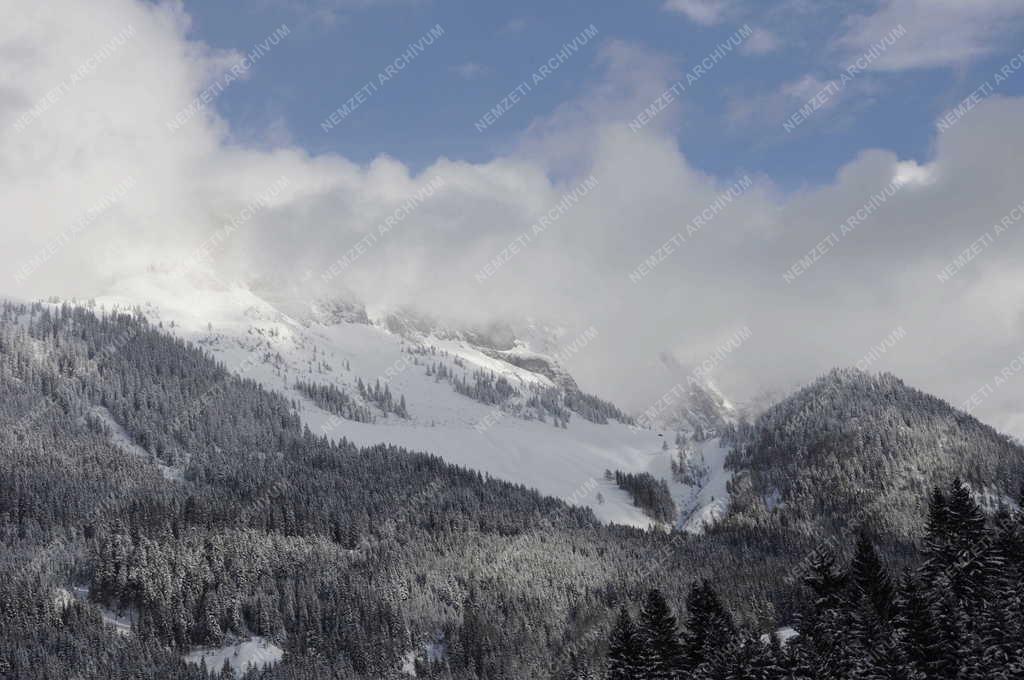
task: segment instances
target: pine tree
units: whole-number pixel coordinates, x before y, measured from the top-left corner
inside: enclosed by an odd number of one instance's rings
[[[847,579],[838,569],[836,556],[831,547],[826,546],[815,551],[810,560],[807,572],[803,579],[803,583],[810,588],[815,598],[814,603],[818,610],[822,610],[836,607],[844,602],[844,593],[846,589]]]
[[[969,547],[980,543],[986,536],[986,519],[980,508],[972,497],[969,490],[959,478],[953,482],[948,503],[947,515],[949,528],[952,538],[960,548]]]
[[[627,608],[623,605],[620,610],[617,620],[609,638],[608,659],[608,680],[635,680],[641,671],[641,655],[643,642]]]
[[[886,621],[890,618],[894,595],[894,589],[890,578],[875,548],[863,528],[859,534],[854,556],[850,566],[849,577],[853,599],[866,605],[880,623]]]
[[[951,564],[953,558],[948,549],[950,538],[950,522],[947,498],[941,489],[935,486],[929,499],[928,516],[926,522],[926,532],[923,544],[923,552],[926,558],[925,569],[931,580],[946,571]]]
[[[907,573],[902,579],[897,592],[896,603],[897,614],[895,624],[904,652],[913,668],[919,673],[923,674],[927,672],[940,648],[941,640],[934,622],[926,594],[915,575]]]
[[[947,514],[948,520],[948,537],[945,557],[940,561],[947,569],[941,576],[949,581],[954,595],[959,601],[967,603],[969,612],[975,612],[982,603],[991,598],[994,582],[1001,569],[1002,560],[995,549],[993,537],[989,533],[985,516],[965,485],[958,479],[953,482],[949,497]]]
[[[832,678],[848,678],[855,672],[862,651],[859,644],[855,646],[850,644],[851,638],[850,630],[853,619],[848,598],[848,578],[838,570],[836,556],[829,546],[820,549],[812,556],[808,571],[803,580],[812,593],[812,601],[798,617],[797,628],[800,632],[799,644],[808,654],[803,660],[810,664],[813,677]]]
[[[648,593],[640,615],[640,627],[643,644],[641,667],[642,672],[638,677],[644,680],[673,680],[684,670],[682,646],[680,642],[676,619],[660,590],[652,589]]]
[[[710,661],[715,652],[723,649],[731,643],[736,633],[736,628],[731,616],[722,604],[710,581],[705,579],[691,587],[686,603],[688,615],[683,647],[685,667],[693,672],[704,663]]]
[[[764,644],[760,639],[747,635],[724,648],[717,654],[713,669],[707,674],[691,674],[686,680],[693,678],[710,678],[716,680],[779,680],[786,678],[804,677],[796,674],[786,674],[781,662],[785,658],[785,654],[774,635],[768,644]]]

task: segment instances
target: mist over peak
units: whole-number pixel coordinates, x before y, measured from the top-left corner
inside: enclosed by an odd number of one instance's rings
[[[646,409],[743,327],[752,335],[707,376],[738,404],[763,390],[788,390],[833,365],[855,365],[869,357],[872,369],[889,369],[959,404],[1016,358],[1020,298],[1012,220],[975,261],[955,265],[955,257],[1018,205],[1023,138],[1015,133],[1024,102],[1013,96],[987,98],[936,138],[928,158],[908,158],[882,148],[866,148],[848,158],[834,176],[786,190],[768,174],[739,169],[718,175],[699,169],[675,132],[691,112],[684,104],[639,126],[629,124],[681,74],[673,61],[644,46],[620,39],[598,40],[574,58],[594,62],[593,87],[545,113],[488,159],[473,162],[444,156],[414,166],[384,152],[359,163],[336,152],[313,153],[281,137],[273,144],[247,142],[213,106],[203,106],[171,135],[164,123],[207,88],[212,74],[224,73],[239,55],[213,49],[195,37],[182,7],[120,0],[91,7],[69,1],[41,19],[37,30],[16,30],[19,49],[34,59],[9,77],[7,105],[0,106],[0,164],[8,225],[0,230],[0,246],[14,264],[2,290],[11,296],[83,298],[147,288],[142,279],[172,273],[217,290],[244,282],[287,311],[293,301],[342,299],[376,319],[403,308],[453,327],[482,330],[501,346],[500,324],[536,323],[565,330],[565,342],[592,327],[597,337],[567,360],[581,384],[637,412]],[[130,24],[133,33],[106,56],[102,67],[67,91],[65,105],[106,112],[81,124],[58,114],[15,130],[22,106],[44,96],[93,36]],[[1024,381],[1009,380],[979,406],[979,414],[1009,431],[1024,432],[1017,406]],[[906,330],[904,338],[883,353],[871,351],[898,327]],[[953,262],[956,276],[935,277]],[[931,370],[938,357],[946,370]]]

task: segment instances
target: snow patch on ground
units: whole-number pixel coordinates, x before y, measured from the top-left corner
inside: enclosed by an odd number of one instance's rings
[[[280,647],[260,636],[255,636],[249,639],[233,642],[220,647],[196,647],[183,657],[186,662],[198,665],[205,660],[207,670],[219,672],[227,659],[236,674],[241,675],[248,669],[250,665],[261,668],[280,662],[284,652]]]
[[[681,507],[683,511],[681,525],[684,530],[692,534],[701,534],[707,525],[715,524],[728,513],[729,499],[728,485],[733,476],[733,471],[726,469],[725,462],[730,448],[722,444],[720,438],[715,438],[697,443],[698,454],[703,461],[706,471],[702,484],[698,488],[690,487],[690,492]]]
[[[123,613],[118,613],[112,610],[100,606],[101,616],[104,622],[113,627],[116,633],[120,635],[126,636],[131,634],[137,617],[134,611],[127,611]]]
[[[494,372],[496,375],[504,377],[515,386],[534,384],[549,388],[555,384],[547,377],[533,372],[497,358],[488,355],[462,341],[429,337],[428,343],[481,369]]]
[[[220,647],[194,647],[183,658],[190,663],[198,664],[205,659],[208,671],[220,671],[226,658],[238,675],[244,673],[250,664],[260,668],[280,661],[284,650],[259,635],[242,640],[235,640]],[[117,634],[126,636],[131,634],[138,613],[130,609],[119,613],[91,602],[99,611],[104,623],[111,626]],[[59,607],[65,607],[76,600],[88,603],[89,591],[88,586],[76,586],[71,590],[59,587],[54,594],[54,603]]]
[[[429,643],[423,646],[422,652],[418,652],[414,650],[409,651],[402,657],[400,667],[401,672],[412,677],[417,677],[415,665],[417,659],[424,661],[428,664],[432,664],[445,661],[446,656],[446,648],[443,642],[439,642]]]
[[[794,628],[786,626],[777,630],[772,634],[765,634],[760,637],[761,642],[766,645],[771,643],[771,639],[772,635],[779,639],[781,644],[784,646],[792,639],[799,636],[799,633]]]
[[[401,658],[401,672],[412,677],[417,677],[415,665],[417,654],[415,651],[409,651]]]
[[[123,612],[117,612],[97,604],[90,603],[99,610],[103,622],[113,627],[114,631],[120,635],[131,635],[133,624],[138,615],[132,610],[127,610]],[[59,607],[66,607],[76,600],[88,603],[89,588],[85,586],[76,586],[70,591],[64,588],[59,588],[55,591],[54,602]]]
[[[56,607],[62,610],[68,607],[75,599],[71,592],[64,588],[57,588],[53,596],[53,602]]]

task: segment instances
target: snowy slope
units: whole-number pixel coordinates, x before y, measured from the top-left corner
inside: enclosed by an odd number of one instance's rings
[[[212,672],[220,672],[226,659],[238,676],[242,674],[251,666],[261,668],[281,661],[284,652],[280,647],[260,636],[252,636],[248,638],[232,640],[219,647],[192,647],[183,657],[186,662],[198,664],[205,661],[207,669]],[[117,635],[127,636],[132,634],[136,618],[136,612],[132,610],[119,613],[98,605],[92,604],[99,610],[102,620],[113,629]],[[67,607],[75,599],[88,603],[89,591],[88,586],[75,586],[72,591],[59,587],[54,594],[54,603],[61,608]]]
[[[123,612],[117,612],[95,604],[92,605],[99,610],[102,621],[109,626],[119,635],[126,636],[132,633],[133,625],[137,617],[137,612],[133,610],[127,610]],[[62,608],[67,607],[72,601],[77,600],[88,602],[89,590],[88,586],[74,586],[71,591],[64,588],[58,588],[55,593],[54,603]]]
[[[728,509],[729,501],[728,483],[732,478],[734,472],[725,468],[725,459],[729,452],[729,448],[722,445],[718,437],[697,444],[699,462],[703,467],[703,474],[698,485],[687,490],[687,495],[680,507],[682,511],[681,522],[683,530],[697,534],[702,532],[705,526],[713,524],[724,517]]]
[[[241,675],[251,666],[259,669],[271,664],[280,662],[283,657],[283,650],[271,642],[259,636],[255,636],[249,639],[238,641],[217,648],[199,647],[193,648],[184,658],[189,663],[198,664],[205,662],[207,670],[211,672],[220,672],[226,659],[237,675]]]
[[[700,450],[710,464],[705,486],[694,487],[672,482],[671,462],[674,451],[661,450],[664,439],[656,432],[619,423],[595,424],[575,415],[564,429],[528,416],[521,403],[502,410],[456,393],[449,382],[427,375],[426,363],[439,361],[458,374],[468,375],[478,368],[495,373],[526,394],[532,386],[547,388],[572,380],[552,360],[545,364],[550,370],[534,371],[529,360],[558,354],[547,345],[543,355],[521,342],[505,351],[475,345],[456,334],[395,333],[344,306],[345,314],[323,314],[339,306],[290,298],[283,304],[270,304],[271,295],[213,279],[187,282],[151,275],[119,283],[116,293],[94,301],[101,309],[138,308],[153,324],[202,346],[230,369],[296,400],[302,420],[315,432],[365,445],[384,442],[441,455],[447,461],[532,487],[573,504],[589,506],[602,521],[645,527],[652,523],[622,490],[604,479],[604,471],[644,472],[669,480],[686,525],[692,529],[722,512],[726,475],[719,464],[725,453],[706,441]],[[375,422],[363,423],[332,416],[294,389],[296,379],[334,385],[357,397],[356,381],[387,384],[393,395],[406,397],[409,419],[375,410]]]

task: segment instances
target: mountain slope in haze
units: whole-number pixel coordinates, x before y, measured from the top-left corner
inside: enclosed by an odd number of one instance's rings
[[[1024,475],[1024,449],[1000,433],[940,399],[910,387],[891,374],[872,375],[853,369],[836,369],[764,412],[752,426],[739,428],[737,447],[729,459],[729,466],[740,471],[732,483],[732,522],[783,525],[809,534],[830,535],[861,523],[894,540],[907,540],[922,533],[923,504],[933,486],[946,486],[956,477],[962,478],[993,511],[1000,502],[1013,503]]]
[[[264,282],[243,286],[207,279],[196,283],[152,275],[119,282],[116,294],[96,298],[95,309],[136,309],[165,331],[201,346],[230,370],[286,395],[297,403],[301,419],[313,432],[360,445],[387,443],[441,455],[445,460],[536,489],[574,505],[589,507],[600,520],[645,528],[653,522],[624,491],[605,479],[605,470],[644,473],[668,481],[683,524],[696,514],[702,518],[695,527],[721,514],[722,494],[706,494],[700,479],[686,484],[672,477],[671,429],[660,432],[632,426],[631,419],[609,403],[582,392],[563,364],[595,339],[592,330],[577,334],[527,323],[515,329],[505,323],[470,329],[452,328],[405,310],[385,311],[374,321],[357,301],[345,296],[308,299],[284,284]],[[298,381],[334,388],[372,414],[372,422],[360,422],[335,415],[295,386]],[[394,401],[405,399],[407,418],[381,410],[360,394],[360,382],[367,387],[386,386]],[[718,510],[704,514],[701,502],[706,495]]]

